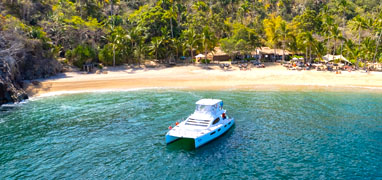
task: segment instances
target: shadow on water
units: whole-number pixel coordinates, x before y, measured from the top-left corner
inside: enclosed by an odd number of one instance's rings
[[[184,138],[179,138],[181,139],[177,140],[176,141],[172,143],[167,145],[167,148],[170,150],[186,150],[188,151],[195,150],[195,146],[194,139]]]

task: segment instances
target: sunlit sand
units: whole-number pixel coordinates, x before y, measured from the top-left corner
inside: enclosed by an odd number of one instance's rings
[[[30,95],[39,96],[47,93],[72,92],[104,91],[109,90],[126,90],[140,88],[174,88],[200,90],[234,90],[285,91],[294,91],[298,90],[317,91],[371,91],[382,92],[382,72],[373,72],[367,73],[359,71],[348,72],[344,70],[340,75],[334,72],[324,71],[304,71],[288,70],[280,65],[271,63],[265,68],[252,68],[244,72],[235,66],[229,70],[222,70],[219,65],[200,65],[178,66],[166,68],[144,68],[128,69],[123,67],[109,68],[107,74],[86,74],[75,72],[67,72],[57,77],[41,81],[41,85],[30,85],[27,89]]]

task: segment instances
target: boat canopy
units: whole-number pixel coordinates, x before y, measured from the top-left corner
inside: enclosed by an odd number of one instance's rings
[[[208,105],[210,106],[221,103],[222,105],[222,100],[216,99],[202,99],[196,102],[197,105]]]
[[[218,112],[222,110],[223,106],[223,101],[218,99],[202,99],[197,102],[196,103],[196,107],[193,117],[198,118],[205,118],[209,119],[214,118],[216,117]]]

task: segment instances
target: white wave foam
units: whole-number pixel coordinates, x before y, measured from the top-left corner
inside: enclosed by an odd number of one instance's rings
[[[22,102],[9,103],[0,105],[0,108],[13,108],[22,106],[22,105],[27,103],[30,101],[27,99],[25,100],[20,101]]]
[[[62,91],[50,92],[35,96],[30,97],[29,100],[32,100],[31,101],[46,97],[57,96],[71,94],[92,93],[98,93],[119,92],[128,92],[132,91],[151,90],[176,90],[189,89],[185,87],[146,87],[144,88],[139,88],[117,89],[113,89],[91,90],[84,90],[66,91]],[[313,90],[315,85],[315,87],[332,88],[337,88],[335,89],[344,88],[355,88],[362,89],[375,90],[382,91],[382,87],[357,86],[350,85],[346,86],[335,86],[331,85],[315,84],[303,84],[305,85],[297,84],[291,84],[287,85],[281,85],[280,87],[287,86],[299,86],[314,87],[312,88]],[[228,88],[223,88],[219,91],[235,91],[243,89],[243,87],[230,87]],[[244,88],[244,91],[245,90],[249,91],[254,90],[256,91],[256,88],[252,90],[249,86],[249,88]],[[279,87],[279,86],[280,85],[275,85],[275,87]],[[265,85],[268,86],[274,86],[272,85]]]
[[[56,96],[72,94],[92,93],[100,93],[119,92],[129,92],[133,91],[150,90],[156,90],[177,89],[181,89],[183,88],[173,87],[169,88],[157,87],[149,87],[145,88],[138,88],[120,89],[111,89],[93,90],[85,90],[67,91],[62,91],[50,92],[35,96],[30,97],[29,100],[31,100],[31,101],[46,97]]]

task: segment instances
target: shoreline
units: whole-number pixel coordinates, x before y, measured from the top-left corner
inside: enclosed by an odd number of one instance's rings
[[[172,89],[195,90],[234,90],[257,91],[277,91],[340,92],[365,92],[382,93],[382,72],[373,72],[369,73],[355,72],[345,72],[338,74],[331,72],[317,71],[313,70],[307,71],[296,71],[288,70],[280,65],[271,64],[264,68],[256,68],[246,71],[240,71],[236,66],[227,71],[221,69],[216,65],[209,65],[208,69],[203,66],[198,66],[190,65],[156,69],[157,68],[139,69],[127,69],[122,67],[108,68],[108,74],[86,74],[75,72],[67,72],[51,78],[39,80],[41,85],[29,84],[26,90],[30,97],[48,96],[50,94],[64,94],[92,92],[119,91],[128,91],[140,89]]]

